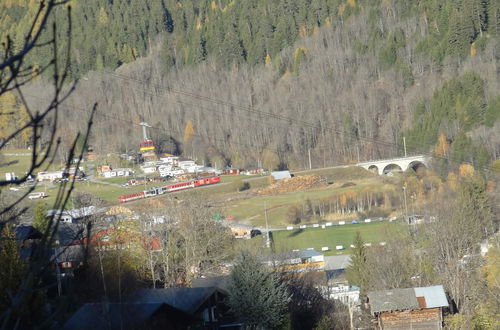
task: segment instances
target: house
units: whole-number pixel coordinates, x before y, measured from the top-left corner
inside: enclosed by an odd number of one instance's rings
[[[62,179],[68,176],[69,175],[62,170],[58,170],[60,171],[42,171],[37,174],[36,180],[39,182],[45,181],[49,181],[51,182],[55,180]]]
[[[112,171],[112,169],[110,165],[100,165],[102,166],[98,166],[97,171],[99,174],[103,174],[101,173]]]
[[[292,177],[291,173],[288,171],[274,171],[276,172],[272,172],[271,175],[275,181],[276,180],[288,179]]]
[[[352,286],[347,284],[338,284],[333,286],[329,286],[325,293],[325,298],[337,301],[347,305],[358,305],[360,301],[359,296],[360,298],[360,288],[356,286]]]
[[[260,168],[249,168],[245,170],[247,171],[242,172],[244,173],[242,174],[249,175],[261,175],[265,173],[264,169]]]
[[[272,254],[267,256],[261,257],[261,261],[279,271],[293,273],[301,273],[313,271],[324,271],[325,263],[324,255],[321,253],[314,250],[294,250],[294,251],[276,254]]]
[[[368,292],[368,303],[371,313],[376,319],[378,329],[442,329],[443,316],[442,309],[449,306],[444,289],[442,285],[435,286],[397,289]]]
[[[128,168],[120,168],[112,170],[101,172],[101,174],[106,178],[116,177],[125,176],[130,176],[134,174],[134,172],[132,169]]]
[[[128,185],[144,185],[148,184],[149,180],[149,178],[147,177],[139,177],[137,178],[136,178],[128,180]]]
[[[325,261],[325,267],[324,267],[328,281],[332,283],[339,282],[344,282],[343,278],[346,268],[350,265],[351,256],[346,254],[341,255],[327,256],[324,257]]]
[[[169,305],[162,303],[105,303],[87,303],[75,312],[62,328],[69,330],[86,330],[91,329],[95,330],[156,329],[170,329],[174,330],[186,329],[193,320],[191,316]]]
[[[142,170],[144,174],[150,174],[156,172],[157,170],[156,166],[146,167],[148,166],[144,166],[140,168],[142,169],[140,170]]]
[[[215,287],[194,287],[192,288],[177,288],[155,289],[145,289],[139,290],[130,297],[129,301],[139,303],[162,303],[181,311],[190,316],[192,320],[191,327],[217,328],[222,325],[221,323],[229,309],[225,304],[228,296],[227,292]]]
[[[71,275],[73,271],[80,266],[82,266],[84,262],[86,254],[86,249],[85,245],[69,245],[71,246],[60,247],[52,249],[52,254],[51,259],[58,268],[57,272],[66,276]]]
[[[229,169],[224,169],[223,172],[224,175],[236,175],[240,174],[241,170],[239,169],[231,168],[227,168]]]
[[[175,165],[180,168],[183,169],[185,169],[196,166],[196,165],[195,161],[191,160],[192,159],[182,158],[177,159],[177,160]]]
[[[105,211],[102,209],[98,209],[94,206],[89,206],[81,208],[77,209],[61,210],[56,210],[52,209],[47,212],[47,217],[53,217],[56,219],[60,219],[60,222],[67,223],[75,223],[77,220],[89,217],[97,213]]]
[[[166,164],[170,164],[172,165],[177,162],[177,161],[179,158],[180,157],[169,154],[165,154],[160,157],[160,161]]]

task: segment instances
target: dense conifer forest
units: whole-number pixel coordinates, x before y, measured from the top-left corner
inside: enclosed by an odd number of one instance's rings
[[[100,103],[101,111],[92,142],[99,150],[134,150],[140,137],[138,121],[145,120],[154,125],[154,137],[163,151],[182,153],[212,163],[217,162],[243,166],[254,166],[265,163],[270,168],[306,168],[309,149],[317,167],[401,154],[404,135],[410,152],[435,152],[441,143],[446,145],[446,152],[440,151],[449,167],[464,161],[486,166],[500,154],[499,124],[500,2],[492,0],[359,1],[355,0],[206,1],[113,1],[91,0],[74,2],[72,9],[72,53],[71,73],[74,79],[80,79],[80,86],[68,102],[68,131],[76,130],[78,113],[69,109],[84,107],[91,96]],[[0,32],[11,36],[14,44],[20,44],[36,8],[36,1],[8,0],[1,3]],[[44,68],[46,55],[35,51],[30,55],[34,70]],[[41,100],[44,94],[43,81],[31,86],[33,100]],[[195,134],[185,140],[185,128],[191,124]],[[65,12],[60,7],[59,22],[68,22]],[[16,101],[5,101],[15,108]]]

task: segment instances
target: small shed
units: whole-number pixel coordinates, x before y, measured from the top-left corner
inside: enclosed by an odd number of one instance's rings
[[[271,175],[275,181],[276,180],[288,179],[292,177],[291,173],[288,171],[274,171],[276,172],[272,172]]]
[[[371,313],[377,320],[378,329],[442,329],[442,309],[449,306],[444,289],[442,285],[437,286],[406,288],[368,292],[368,302]]]

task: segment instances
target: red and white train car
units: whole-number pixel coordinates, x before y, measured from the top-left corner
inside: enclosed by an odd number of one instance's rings
[[[136,193],[128,194],[119,196],[118,199],[120,203],[123,203],[136,200],[150,197],[176,191],[193,188],[206,185],[214,184],[220,182],[220,177],[216,176],[212,177],[197,179],[173,184],[162,187],[157,187],[144,191]]]

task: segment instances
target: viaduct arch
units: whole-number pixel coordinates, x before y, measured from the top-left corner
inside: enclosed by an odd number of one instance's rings
[[[399,158],[370,161],[358,163],[357,165],[380,175],[388,174],[394,172],[400,172],[405,171],[412,168],[416,171],[419,167],[423,167],[427,168],[429,163],[429,158],[423,155],[415,155],[417,156],[403,157]]]

